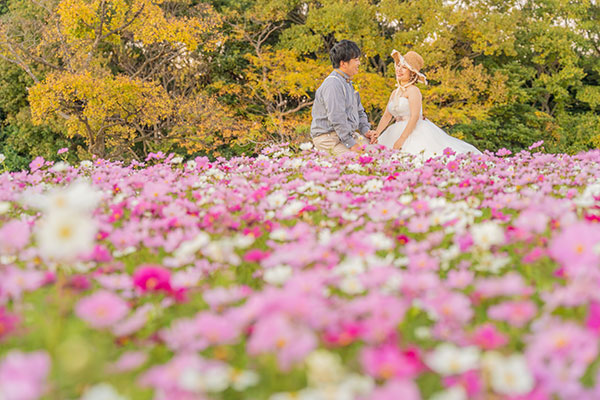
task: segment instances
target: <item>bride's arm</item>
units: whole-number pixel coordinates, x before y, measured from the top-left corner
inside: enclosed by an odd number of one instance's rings
[[[386,104],[384,115],[381,118],[379,123],[376,128],[375,133],[371,138],[371,143],[374,143],[381,134],[387,127],[389,123],[393,117],[391,113],[388,110],[388,108]],[[394,94],[394,90],[390,96],[390,101]],[[388,99],[388,103],[389,105],[389,101]]]
[[[379,136],[386,128],[393,117],[391,113],[387,110],[387,106],[386,109],[376,129],[377,136]]]
[[[410,135],[414,129],[420,117],[421,108],[422,102],[422,96],[420,90],[415,86],[411,86],[408,90],[407,96],[408,98],[410,112],[410,116],[407,124],[401,135],[398,140],[394,144],[394,149],[400,149],[403,145],[406,140]]]

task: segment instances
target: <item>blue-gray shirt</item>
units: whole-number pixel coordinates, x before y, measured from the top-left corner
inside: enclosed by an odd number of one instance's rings
[[[358,92],[354,90],[352,83],[347,81],[347,77],[337,71],[333,71],[323,82],[316,92],[312,110],[311,137],[316,137],[322,134],[335,131],[339,137],[341,142],[348,148],[352,147],[356,142],[352,135],[352,133],[358,130],[363,135],[370,129],[370,125]]]

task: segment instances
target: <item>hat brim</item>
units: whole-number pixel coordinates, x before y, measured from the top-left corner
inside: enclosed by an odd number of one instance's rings
[[[421,83],[427,84],[427,80],[425,75],[410,65],[405,59],[398,51],[394,49],[391,54],[391,55],[394,60],[395,65],[396,67],[403,66],[404,66],[412,72],[414,72],[418,77],[417,81]]]

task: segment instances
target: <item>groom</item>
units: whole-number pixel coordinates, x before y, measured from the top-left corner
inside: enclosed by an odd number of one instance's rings
[[[330,52],[330,59],[334,69],[317,90],[312,110],[311,136],[316,149],[331,153],[336,156],[350,151],[360,153],[365,145],[369,145],[369,140],[374,133],[371,129],[359,95],[352,85],[352,77],[358,73],[361,52],[356,43],[348,40],[342,40],[333,47]]]

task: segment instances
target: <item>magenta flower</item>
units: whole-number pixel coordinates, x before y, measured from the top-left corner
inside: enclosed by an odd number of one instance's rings
[[[122,298],[111,292],[103,290],[101,290],[80,300],[75,307],[75,314],[80,318],[87,322],[91,326],[95,328],[105,328],[111,326],[126,316],[129,311],[129,306]]]
[[[139,288],[143,292],[160,291],[171,292],[172,289],[170,281],[170,271],[161,266],[148,264],[139,266],[135,271],[133,275],[133,281],[135,286]]]
[[[450,386],[461,385],[465,390],[469,398],[478,398],[480,393],[483,388],[483,383],[479,372],[475,370],[470,370],[466,372],[459,375],[453,376],[444,377],[443,382],[445,386]]]
[[[586,327],[598,335],[600,335],[600,303],[595,301],[590,303],[588,313],[586,320]]]
[[[2,306],[0,306],[0,340],[9,335],[13,331],[14,331],[19,321],[19,319],[17,315],[10,313]]]
[[[264,259],[269,257],[270,253],[269,251],[263,251],[259,249],[253,249],[249,251],[244,255],[244,261],[251,262],[255,262],[257,263]]]
[[[361,355],[361,364],[366,373],[375,378],[380,379],[405,378],[415,378],[424,368],[418,356],[418,353],[412,352],[404,353],[395,345],[390,343],[374,348],[363,348]]]
[[[474,333],[472,339],[473,343],[482,349],[491,350],[504,346],[508,342],[508,338],[503,334],[499,332],[495,326],[491,323],[485,323],[477,328]]]

